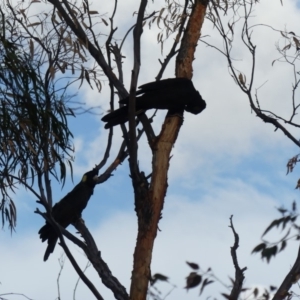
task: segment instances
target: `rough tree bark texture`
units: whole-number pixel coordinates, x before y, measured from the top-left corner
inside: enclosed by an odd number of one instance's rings
[[[161,217],[162,210],[167,189],[167,175],[169,167],[170,153],[178,135],[182,122],[182,116],[167,116],[164,123],[160,134],[157,138],[153,151],[153,156],[152,167],[153,169],[150,187],[142,186],[137,187],[137,189],[143,189],[143,192],[137,193],[135,188],[136,198],[144,195],[143,199],[135,199],[144,206],[137,209],[139,228],[136,246],[134,256],[134,263],[130,293],[130,300],[145,300],[147,295],[149,280],[151,276],[150,267],[154,242],[157,233],[158,223]],[[196,0],[183,37],[179,53],[176,62],[176,77],[183,77],[191,79],[193,74],[192,67],[193,58],[200,34],[208,2],[207,0]],[[145,211],[139,215],[140,209]]]
[[[175,70],[176,77],[183,77],[191,79],[193,75],[192,63],[194,59],[194,55],[199,38],[201,34],[201,29],[204,21],[206,10],[207,5],[209,1],[205,0],[196,1],[191,15],[189,19],[187,27],[183,37],[180,49],[178,55],[176,59],[176,72]]]

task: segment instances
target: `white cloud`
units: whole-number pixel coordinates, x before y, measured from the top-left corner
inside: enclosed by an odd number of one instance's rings
[[[159,225],[160,230],[156,239],[153,257],[152,274],[158,272],[169,276],[171,283],[177,286],[172,295],[172,299],[194,299],[199,291],[191,290],[187,295],[183,287],[185,283],[184,279],[190,270],[184,261],[190,261],[198,263],[203,271],[210,267],[214,270],[216,276],[229,285],[228,276],[234,277],[234,271],[230,255],[230,248],[233,243],[232,231],[228,228],[230,215],[234,215],[233,221],[236,230],[240,236],[240,247],[238,251],[239,262],[241,267],[247,266],[246,277],[247,285],[256,284],[266,285],[271,284],[278,285],[284,273],[282,270],[288,271],[297,251],[297,245],[293,243],[269,265],[260,261],[259,255],[250,255],[251,249],[260,242],[259,238],[263,230],[273,218],[278,216],[273,208],[278,200],[256,190],[250,185],[240,180],[230,180],[225,188],[216,186],[212,193],[205,193],[194,198],[171,193],[167,196],[162,220]],[[23,236],[14,236],[12,239],[2,234],[0,251],[2,292],[21,292],[35,299],[54,299],[57,293],[56,280],[59,269],[57,260],[61,252],[59,245],[46,263],[41,262],[46,245],[39,242],[36,232],[28,232]],[[114,275],[129,289],[132,264],[132,257],[136,236],[136,219],[133,212],[127,213],[117,210],[112,216],[101,221],[96,228],[90,228],[92,232],[104,259],[110,267]],[[64,298],[71,298],[77,277],[67,261],[61,276],[61,292]],[[103,294],[106,299],[110,299],[111,295],[101,284],[91,266],[86,273]],[[80,266],[84,268],[86,261],[82,253],[71,244],[71,249],[78,259]],[[228,292],[220,285],[216,284],[207,289],[207,293],[217,296],[219,292]],[[86,297],[90,294],[81,282],[78,291],[80,297]],[[160,288],[165,292],[169,290],[171,286],[161,284]]]

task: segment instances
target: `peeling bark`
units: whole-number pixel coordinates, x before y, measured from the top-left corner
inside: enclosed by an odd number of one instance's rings
[[[176,59],[176,77],[184,77],[190,79],[193,77],[193,72],[192,63],[194,59],[194,55],[196,48],[197,44],[201,34],[201,30],[204,20],[208,1],[200,0],[196,0],[190,17],[183,37],[180,49],[178,55]]]
[[[138,217],[138,234],[134,257],[134,265],[132,273],[132,280],[130,294],[130,300],[145,300],[147,295],[148,286],[151,275],[150,267],[151,263],[154,241],[157,234],[158,224],[161,217],[165,197],[168,185],[167,181],[167,177],[169,166],[170,154],[178,135],[181,126],[183,122],[183,111],[175,115],[167,115],[160,134],[157,138],[153,147],[152,175],[149,188],[146,182],[140,182],[139,186],[135,188],[136,204],[136,209]],[[194,55],[200,34],[205,14],[208,1],[198,0],[195,4],[184,34],[179,52],[176,61],[176,77],[183,77],[191,79],[193,75],[192,63],[194,59]]]

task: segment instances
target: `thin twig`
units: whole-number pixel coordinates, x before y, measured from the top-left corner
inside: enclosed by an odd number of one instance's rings
[[[76,293],[78,285],[80,281],[80,277],[78,277],[78,278],[75,285],[73,293],[73,300],[76,300]],[[91,266],[91,263],[88,261],[83,271],[85,273],[87,269]]]
[[[62,254],[58,260],[60,267],[60,268],[57,278],[57,282],[58,298],[56,299],[60,300],[61,299],[60,288],[60,278],[64,267],[65,261],[64,255]]]

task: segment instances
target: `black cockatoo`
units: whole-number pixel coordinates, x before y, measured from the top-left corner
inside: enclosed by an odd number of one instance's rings
[[[98,173],[98,171],[96,168],[84,174],[81,181],[63,198],[57,203],[53,206],[52,211],[52,215],[56,222],[65,228],[80,218],[82,212],[85,208],[89,200],[93,193],[94,187],[95,187]],[[51,253],[53,252],[57,241],[58,240],[58,236],[54,228],[47,222],[39,231],[40,237],[43,242],[48,240],[48,245],[44,257],[44,261],[46,261]]]
[[[192,81],[186,78],[173,78],[152,82],[142,85],[136,93],[136,115],[149,109],[166,109],[174,111],[181,109],[194,114],[198,114],[206,108],[206,103],[202,98],[198,91],[194,87]],[[124,123],[128,121],[128,107],[129,97],[120,100],[120,103],[125,105],[124,106],[109,113],[102,118],[102,121],[107,122],[104,128],[107,128]]]

